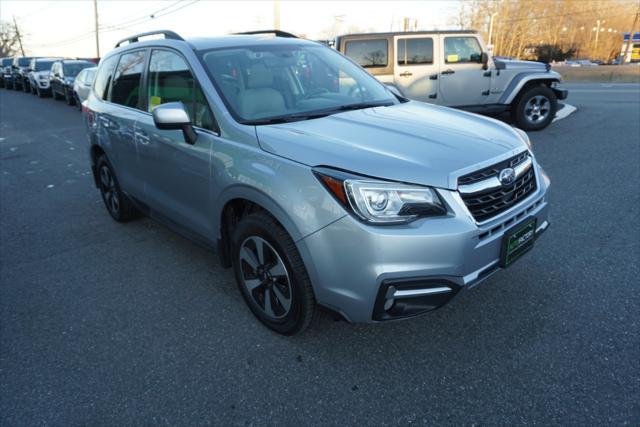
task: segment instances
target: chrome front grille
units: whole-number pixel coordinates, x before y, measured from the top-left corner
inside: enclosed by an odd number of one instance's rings
[[[463,176],[458,179],[458,189],[464,202],[476,221],[481,222],[488,220],[522,201],[537,190],[534,167],[530,154],[526,151],[511,158],[484,169]],[[508,185],[503,185],[498,178],[501,171],[510,167],[515,170],[516,177],[513,183]]]

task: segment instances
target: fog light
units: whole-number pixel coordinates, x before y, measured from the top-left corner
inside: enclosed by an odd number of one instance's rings
[[[390,310],[393,306],[395,302],[395,301],[392,297],[391,299],[387,299],[384,304],[384,310],[386,311]]]

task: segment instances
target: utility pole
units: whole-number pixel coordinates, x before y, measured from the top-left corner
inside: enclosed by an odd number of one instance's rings
[[[638,7],[629,35],[629,39],[626,46],[624,55],[622,59],[621,64],[624,64],[626,61],[626,59],[633,41],[634,32],[638,18],[640,14],[640,7]]]
[[[14,27],[19,43],[22,56],[26,56],[24,51],[22,42],[21,37],[18,26],[14,15],[13,17]]]
[[[280,30],[280,1],[278,0],[274,0],[273,6],[274,8],[274,29],[276,30]]]
[[[595,28],[596,33],[594,47],[594,54],[598,54],[596,52],[598,43],[600,28],[601,24],[603,24],[607,21],[603,20],[601,21],[599,20],[596,21],[597,25]]]
[[[492,41],[493,25],[495,16],[498,15],[498,12],[494,12],[490,17],[489,31],[488,40],[488,45],[492,46]]]
[[[99,26],[98,13],[98,9],[97,0],[93,0],[94,6],[95,29],[96,51],[97,58],[100,58],[99,37]]]

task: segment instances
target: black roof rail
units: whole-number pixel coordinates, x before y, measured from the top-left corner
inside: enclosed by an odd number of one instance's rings
[[[297,36],[291,33],[279,30],[261,30],[257,31],[251,31],[247,32],[233,33],[236,35],[250,35],[269,34],[273,34],[277,37],[290,38],[298,38]]]
[[[140,37],[155,35],[164,35],[165,39],[179,40],[184,41],[184,40],[181,36],[174,32],[169,30],[156,30],[158,31],[153,31],[137,34],[126,38],[121,40],[116,44],[116,48],[121,46],[123,42],[128,42],[129,44],[133,43],[138,42]]]

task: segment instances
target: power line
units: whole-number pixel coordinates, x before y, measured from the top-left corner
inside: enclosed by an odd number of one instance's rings
[[[181,7],[168,11],[166,10],[186,0],[180,0],[166,7],[159,9],[148,15],[145,15],[116,25],[106,26],[100,26],[100,31],[104,32],[108,32],[125,29],[136,25],[140,25],[150,21],[170,14],[176,12],[200,1],[201,0],[194,0],[181,6]],[[36,45],[38,47],[60,47],[75,43],[93,36],[96,31],[89,31],[58,42]],[[125,26],[120,24],[131,22]]]

